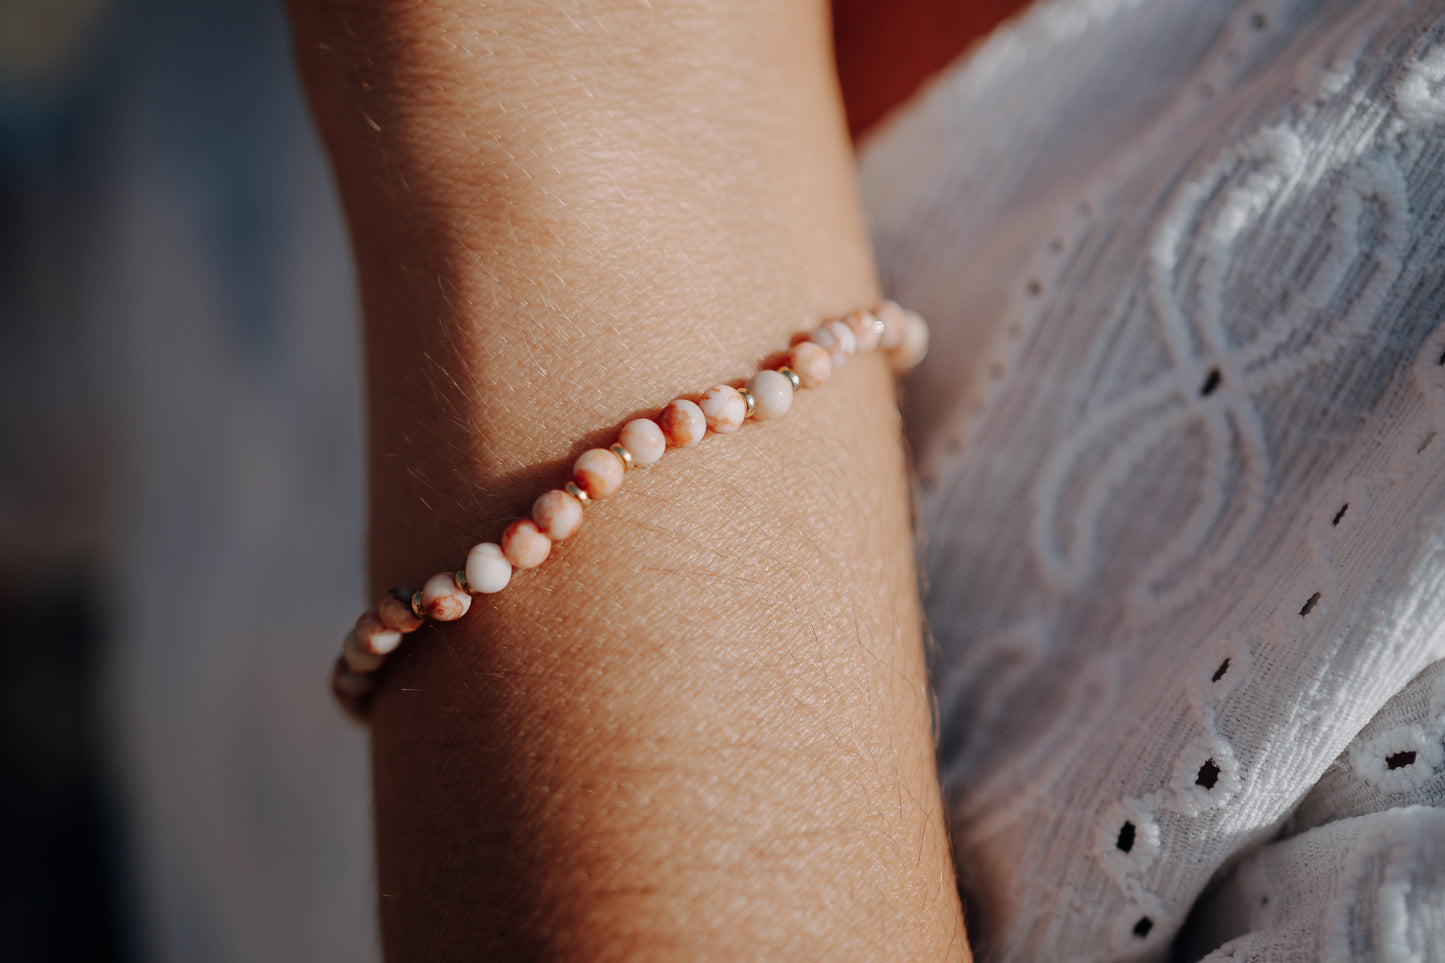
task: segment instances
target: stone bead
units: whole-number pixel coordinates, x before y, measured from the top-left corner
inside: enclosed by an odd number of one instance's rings
[[[831,364],[834,369],[841,368],[856,351],[856,339],[847,324],[841,321],[836,320],[824,323],[810,335],[810,340],[818,344],[829,352]]]
[[[359,640],[358,633],[354,630],[347,635],[343,644],[342,655],[347,667],[351,672],[364,674],[374,672],[384,664],[385,660],[384,655],[367,651]]]
[[[854,335],[856,343],[856,352],[861,353],[872,351],[880,345],[882,331],[880,324],[872,312],[865,310],[858,310],[848,314],[843,320],[847,324]]]
[[[452,572],[442,572],[434,575],[425,582],[421,591],[424,609],[429,617],[438,621],[451,621],[461,618],[469,608],[472,597],[459,587]]]
[[[520,569],[530,569],[541,565],[550,553],[552,541],[538,529],[537,525],[530,519],[524,519],[513,522],[502,535],[501,548],[507,559],[513,567]]]
[[[701,408],[693,402],[685,399],[678,399],[670,403],[659,415],[658,422],[670,447],[685,447],[696,443],[703,438],[707,428],[707,419]]]
[[[912,311],[905,311],[905,325],[903,338],[899,345],[889,352],[889,357],[895,371],[900,374],[907,373],[923,360],[927,353],[929,345],[929,330],[927,324],[921,316]]]
[[[698,405],[705,416],[707,428],[717,433],[724,434],[736,431],[747,418],[747,405],[742,395],[735,389],[726,385],[717,385],[707,391]]]
[[[551,540],[556,541],[564,539],[574,532],[582,520],[583,508],[579,501],[564,491],[560,490],[551,490],[538,497],[532,508],[532,518],[539,530]]]
[[[387,655],[401,643],[402,633],[384,625],[377,612],[373,610],[365,613],[356,621],[353,634],[357,643],[364,651],[380,656]]]
[[[874,314],[883,323],[883,331],[880,341],[880,347],[886,351],[890,351],[902,343],[906,324],[906,319],[904,311],[897,303],[891,300],[884,300],[874,310]]]
[[[392,589],[378,603],[378,613],[382,624],[387,628],[400,633],[410,633],[420,628],[425,619],[416,615],[411,605],[411,600],[415,590],[410,587],[403,586]]]
[[[785,376],[774,370],[762,370],[753,375],[747,383],[747,388],[756,398],[754,416],[760,420],[768,420],[781,417],[787,413],[791,406],[794,394],[791,384]]]
[[[818,344],[811,341],[803,341],[793,346],[788,355],[788,366],[797,373],[803,388],[815,388],[827,381],[832,372],[832,362],[828,351]]]
[[[608,449],[600,448],[587,451],[573,464],[573,480],[591,498],[596,499],[605,497],[613,492],[621,485],[625,472],[625,467],[619,458]]]
[[[471,592],[475,594],[493,594],[505,588],[509,582],[512,574],[512,566],[499,544],[486,542],[472,546],[467,556],[464,570],[466,580]]]
[[[641,466],[652,465],[660,459],[666,450],[666,437],[661,428],[652,419],[640,418],[629,422],[622,430],[618,440],[632,455],[635,464]]]
[[[331,680],[331,686],[333,694],[348,712],[361,721],[365,720],[365,701],[374,692],[377,682],[373,675],[356,672],[350,668],[345,656],[338,657],[334,665]]]

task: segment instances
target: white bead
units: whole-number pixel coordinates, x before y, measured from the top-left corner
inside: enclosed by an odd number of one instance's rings
[[[717,433],[727,433],[735,431],[741,426],[747,417],[745,400],[733,387],[726,385],[718,385],[708,390],[701,400],[699,405],[706,419],[707,428]]]
[[[512,574],[512,567],[498,544],[488,542],[478,544],[472,547],[467,555],[464,572],[467,583],[471,591],[478,594],[492,594],[500,591],[508,585]]]
[[[359,643],[355,631],[348,634],[343,645],[343,656],[349,669],[353,672],[361,674],[374,672],[384,664],[386,658],[382,655],[366,651]]]
[[[857,349],[856,339],[850,327],[840,319],[824,323],[810,335],[810,340],[828,350],[834,370],[844,366]]]
[[[353,633],[356,642],[360,648],[367,652],[379,655],[389,654],[401,643],[402,632],[386,627],[375,610],[364,613],[357,621]]]
[[[451,621],[461,618],[469,608],[471,597],[458,586],[453,572],[442,572],[434,575],[425,582],[421,591],[424,607],[428,616],[437,621]]]
[[[794,392],[791,384],[787,377],[775,370],[763,370],[758,372],[749,379],[747,387],[755,399],[754,417],[760,420],[768,420],[781,417],[788,412],[793,401]]]
[[[659,415],[658,422],[671,447],[686,447],[697,443],[703,439],[708,427],[707,418],[700,406],[688,399],[677,399],[667,405]]]
[[[656,463],[666,451],[666,438],[661,428],[652,419],[640,418],[629,422],[622,430],[618,440],[631,454],[636,465],[647,466]]]
[[[900,374],[906,373],[920,363],[926,355],[929,347],[929,330],[927,324],[918,313],[906,309],[904,331],[901,343],[889,352],[889,357],[895,371]]]

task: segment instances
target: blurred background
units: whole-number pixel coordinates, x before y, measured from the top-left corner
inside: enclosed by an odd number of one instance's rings
[[[337,203],[295,82],[280,2],[267,0],[0,0],[0,659],[0,742],[7,772],[0,804],[0,927],[7,961],[364,961],[377,958],[364,734],[330,705],[325,680],[344,629],[364,606],[361,400],[354,283]],[[1018,2],[838,0],[835,7],[840,70],[854,133],[864,130]]]
[[[0,741],[6,757],[0,916],[5,960],[363,960],[376,958],[364,736],[329,704],[325,681],[337,635],[363,606],[361,411],[353,281],[333,192],[295,85],[280,5],[252,0],[0,0],[0,530]]]

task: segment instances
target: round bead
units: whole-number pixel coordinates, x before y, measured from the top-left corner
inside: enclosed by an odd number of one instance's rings
[[[889,357],[895,371],[900,374],[908,372],[921,362],[927,353],[929,345],[929,332],[927,324],[921,316],[912,311],[906,311],[904,335],[900,344],[889,352]]]
[[[428,579],[421,591],[423,605],[428,616],[438,621],[451,621],[461,618],[469,608],[471,597],[459,587],[452,572],[440,572]]]
[[[891,300],[884,300],[874,310],[874,314],[883,325],[880,347],[886,351],[892,350],[902,343],[906,321],[905,314],[902,308],[895,302]]]
[[[507,559],[513,567],[520,569],[534,568],[542,564],[550,553],[552,541],[540,531],[535,523],[528,518],[513,522],[502,535],[501,548]]]
[[[629,422],[622,430],[619,436],[619,441],[632,455],[634,461],[637,465],[646,466],[656,463],[666,451],[666,436],[655,421],[645,418],[640,418]]]
[[[706,392],[699,404],[705,418],[707,428],[717,433],[726,434],[737,430],[747,418],[747,406],[744,399],[735,388],[725,385],[717,385]]]
[[[539,530],[551,540],[556,541],[564,539],[574,532],[582,519],[583,510],[580,502],[563,490],[551,490],[538,497],[532,508],[532,518]]]
[[[859,310],[850,313],[843,319],[854,335],[857,353],[870,352],[879,346],[882,333],[881,324],[872,312],[865,310]]]
[[[835,320],[824,323],[810,335],[810,339],[829,352],[831,363],[834,369],[842,367],[856,351],[856,340],[851,330],[845,322]]]
[[[351,670],[344,655],[339,657],[334,665],[331,680],[332,693],[348,712],[359,720],[365,721],[365,701],[373,692],[376,686],[376,678],[371,675],[356,672]]]
[[[695,402],[679,398],[668,404],[659,415],[658,422],[670,447],[685,447],[696,443],[703,438],[708,426],[707,419],[702,410]]]
[[[379,669],[385,662],[384,655],[366,651],[359,640],[357,632],[353,630],[346,638],[343,644],[342,655],[348,669],[355,673],[370,673]]]
[[[509,583],[512,573],[512,566],[498,544],[487,542],[477,544],[471,548],[467,556],[465,566],[465,576],[471,592],[475,594],[491,594],[501,591]]]
[[[803,341],[793,346],[788,355],[788,367],[797,373],[802,388],[815,388],[827,381],[832,372],[832,362],[828,351],[813,341]]]
[[[365,651],[382,657],[394,650],[401,643],[402,633],[385,626],[376,611],[368,611],[357,620],[353,634],[358,645]]]
[[[794,392],[789,380],[783,375],[773,370],[762,370],[753,375],[746,385],[755,398],[755,417],[762,421],[781,417],[787,413],[792,404]]]
[[[378,614],[383,625],[389,629],[402,633],[409,633],[418,629],[424,622],[423,618],[415,614],[411,606],[411,600],[416,590],[410,587],[398,587],[393,589],[379,601]]]
[[[583,453],[574,464],[573,469],[574,473],[573,480],[591,498],[603,498],[615,491],[622,483],[625,469],[620,459],[608,449],[596,448]]]

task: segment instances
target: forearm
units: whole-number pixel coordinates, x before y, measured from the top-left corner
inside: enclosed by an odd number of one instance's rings
[[[593,509],[543,567],[475,603],[467,618],[413,635],[388,671],[373,717],[384,938],[393,957],[642,956],[931,958],[964,951],[933,768],[897,416],[883,360],[870,356],[840,370],[826,388],[802,394],[788,418],[672,453]],[[877,292],[852,186],[851,162],[831,80],[825,10],[814,3],[477,5],[296,2],[299,52],[351,219],[366,306],[372,431],[373,571],[377,590],[457,565],[470,543],[492,538],[540,492],[559,483],[582,448],[609,442],[626,419],[748,372],[819,318],[869,303]]]

